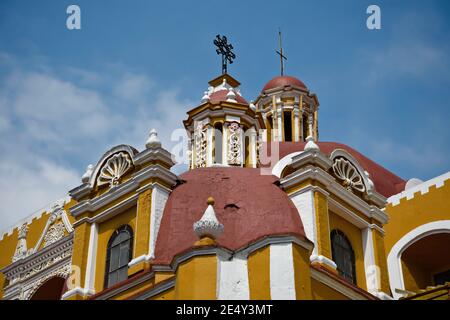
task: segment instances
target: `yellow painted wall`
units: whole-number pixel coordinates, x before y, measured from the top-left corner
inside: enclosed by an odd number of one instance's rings
[[[296,293],[296,298],[299,300],[308,300],[312,299],[311,285],[310,264],[310,251],[296,244],[293,244],[293,251],[294,273]]]
[[[404,279],[405,289],[410,291],[415,292],[419,291],[419,289],[425,289],[428,285],[432,283],[432,277],[430,273],[426,270],[421,269],[414,265],[415,264],[408,263],[402,260],[402,267],[403,275]]]
[[[270,294],[270,247],[266,246],[251,253],[248,257],[248,273],[250,296],[250,300],[266,300],[271,299]]]
[[[189,300],[212,300],[216,299],[217,266],[217,255],[205,255],[203,256],[196,256],[182,263],[178,266],[176,274],[175,293],[175,299],[180,300],[186,299]]]
[[[379,267],[380,275],[380,287],[381,291],[390,294],[390,289],[389,278],[387,264],[387,258],[384,243],[384,237],[378,230],[374,229],[372,232],[373,238],[374,252],[376,265]]]
[[[108,242],[114,231],[123,225],[129,225],[133,229],[134,235],[135,233],[136,207],[133,207],[117,215],[111,219],[99,224],[98,235],[97,255],[96,260],[95,287],[96,293],[104,289],[104,283],[106,263],[107,249]],[[134,251],[133,256],[134,258]]]
[[[318,254],[326,257],[330,259],[332,255],[331,251],[330,236],[330,226],[328,210],[328,201],[325,195],[320,192],[315,191],[314,194],[315,211],[316,217],[316,224],[317,240]]]
[[[311,279],[312,294],[312,298],[315,300],[350,300],[350,299],[341,293],[329,287],[314,279]]]
[[[450,220],[450,180],[446,180],[441,188],[437,188],[434,186],[430,187],[429,192],[424,194],[416,193],[411,200],[401,199],[399,204],[395,206],[388,205],[385,210],[389,217],[389,221],[384,228],[386,232],[385,239],[386,253],[388,254],[394,244],[409,232],[419,226],[433,221],[444,220]]]
[[[336,214],[330,211],[329,215],[330,223],[330,232],[335,229],[341,230],[347,237],[351,244],[354,251],[355,257],[355,261],[357,286],[367,291],[364,262],[364,258],[362,242],[362,235],[360,229]]]

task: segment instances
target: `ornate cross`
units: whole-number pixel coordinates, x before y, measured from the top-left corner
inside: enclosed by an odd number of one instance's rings
[[[287,60],[287,57],[283,55],[282,40],[281,34],[281,30],[279,30],[279,44],[280,50],[275,52],[280,56],[280,57],[281,76],[283,76],[284,72],[284,60]]]
[[[222,55],[222,74],[228,73],[227,72],[227,65],[228,61],[231,65],[233,63],[233,59],[237,56],[232,52],[233,46],[227,42],[227,40],[226,36],[223,36],[217,35],[215,41],[214,39],[214,44],[217,48],[215,53]]]

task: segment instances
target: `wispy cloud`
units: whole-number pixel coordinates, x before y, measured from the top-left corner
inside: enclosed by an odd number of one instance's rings
[[[394,79],[412,77],[423,80],[427,80],[426,76],[434,73],[433,78],[440,74],[444,74],[448,76],[450,67],[448,57],[450,54],[450,47],[447,42],[449,40],[447,35],[442,35],[438,32],[442,29],[438,27],[442,22],[442,17],[434,12],[419,12],[413,11],[407,12],[395,21],[389,21],[390,25],[378,32],[385,32],[388,34],[387,41],[374,48],[368,49],[362,52],[361,58],[367,72],[367,80],[372,83],[389,77]]]
[[[175,143],[169,140],[173,130],[180,127],[186,111],[191,102],[179,98],[179,90],[175,88],[159,88],[152,79],[145,75],[130,73],[124,70],[119,72],[113,77],[105,77],[95,71],[70,68],[68,77],[53,71],[49,67],[32,70],[20,68],[13,57],[5,53],[0,53],[2,72],[0,76],[0,148],[2,155],[0,167],[0,230],[66,194],[69,189],[80,183],[80,178],[87,164],[96,162],[102,154],[114,145],[121,143],[130,144],[142,150],[149,132],[151,128],[157,128],[164,146],[170,150]]]

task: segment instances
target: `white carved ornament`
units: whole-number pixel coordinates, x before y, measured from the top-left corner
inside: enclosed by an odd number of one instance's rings
[[[65,229],[64,223],[62,222],[58,222],[50,227],[44,237],[44,242],[43,247],[45,247],[53,243],[54,243],[64,237]]]
[[[112,187],[119,184],[121,178],[124,174],[130,170],[132,166],[132,162],[129,155],[123,151],[119,153],[115,154],[111,157],[106,162],[101,169],[97,181],[98,186],[109,184],[110,187]]]
[[[195,167],[197,168],[202,167],[206,167],[206,159],[207,151],[206,153],[207,146],[206,129],[205,127],[204,129],[202,124],[198,124],[198,125],[195,131],[195,141],[194,139],[195,147]]]
[[[28,232],[28,226],[26,223],[22,224],[18,231],[18,241],[15,252],[12,258],[12,262],[16,262],[16,261],[26,257],[29,253],[27,247],[26,241],[26,237]]]
[[[242,161],[241,138],[241,129],[238,123],[232,122],[228,127],[229,131],[228,152],[228,163],[234,165],[240,165]]]
[[[365,192],[365,187],[361,176],[356,168],[347,160],[342,158],[335,159],[332,167],[335,174],[341,181],[342,179],[342,184],[347,190],[351,191],[356,190],[361,192]]]

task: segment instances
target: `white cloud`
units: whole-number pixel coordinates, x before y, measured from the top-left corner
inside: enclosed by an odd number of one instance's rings
[[[363,52],[362,57],[363,62],[367,71],[367,78],[369,82],[380,81],[387,77],[396,79],[398,77],[412,77],[423,80],[427,80],[427,75],[435,80],[436,74],[448,74],[449,63],[447,58],[450,53],[450,47],[444,42],[440,41],[439,29],[437,26],[443,23],[441,17],[429,12],[408,12],[401,17],[388,29],[382,29],[376,32],[388,32],[387,40],[382,44],[372,50]]]
[[[4,228],[65,195],[67,191],[79,184],[81,176],[87,163],[94,163],[111,147],[118,144],[130,144],[142,151],[151,128],[156,128],[165,148],[169,150],[175,144],[169,140],[173,129],[182,128],[182,122],[190,102],[180,100],[177,88],[158,88],[153,80],[144,75],[123,72],[118,75],[105,77],[92,71],[72,69],[71,74],[76,76],[79,80],[69,80],[49,71],[42,72],[19,69],[13,59],[8,55],[0,53],[4,63],[10,66],[6,76],[0,78],[0,150],[2,154],[0,167],[0,230]]]

